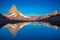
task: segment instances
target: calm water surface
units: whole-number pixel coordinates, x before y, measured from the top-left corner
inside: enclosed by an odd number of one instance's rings
[[[33,23],[35,22],[31,23],[30,22],[28,23],[24,23],[12,24],[8,24],[2,28],[0,28],[0,40],[60,40],[60,28],[59,28],[56,26],[52,26],[46,23],[45,24],[43,23]]]

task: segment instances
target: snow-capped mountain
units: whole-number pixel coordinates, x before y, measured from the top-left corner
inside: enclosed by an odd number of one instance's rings
[[[25,16],[20,12],[19,12],[15,6],[16,5],[12,5],[12,6],[9,11],[7,15],[6,15],[9,19],[14,20],[25,20],[30,18],[26,16]]]
[[[52,13],[47,14],[42,16],[40,16],[35,20],[38,20],[48,18],[52,16],[54,16],[60,14],[57,10]]]

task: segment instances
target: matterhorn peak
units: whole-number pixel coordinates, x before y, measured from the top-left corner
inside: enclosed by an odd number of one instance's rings
[[[16,11],[16,6],[13,4],[11,8],[11,9],[15,9]]]
[[[26,18],[30,18],[24,15],[19,11],[17,9],[15,5],[13,4],[8,13],[7,16],[8,17],[12,19],[15,19],[13,18],[17,19],[24,18],[22,19]]]
[[[16,6],[13,4],[9,11],[8,14],[6,14],[12,16],[15,15],[16,17],[17,15],[21,15],[22,16],[23,14],[17,10]],[[22,14],[22,15],[21,14]]]
[[[18,12],[18,11],[15,5],[13,4],[8,13],[9,16],[10,14]]]

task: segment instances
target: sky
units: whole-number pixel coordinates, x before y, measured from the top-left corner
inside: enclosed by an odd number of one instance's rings
[[[31,16],[38,16],[50,13],[54,12],[56,10],[60,11],[60,0],[0,0],[0,13],[5,14],[7,14],[12,5],[14,4],[18,10],[22,13],[24,14],[22,15]]]

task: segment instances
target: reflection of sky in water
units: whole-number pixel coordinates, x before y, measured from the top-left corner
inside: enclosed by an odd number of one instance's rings
[[[56,39],[56,40],[60,39],[60,29],[57,29],[57,30],[53,28],[41,25],[37,25],[36,23],[36,25],[32,24],[27,24],[29,25],[26,25],[21,29],[18,31],[15,37],[13,37],[7,28],[1,28],[0,31],[0,40],[4,40],[2,39],[6,40],[4,39],[9,40],[34,40],[37,39],[35,40],[42,39]]]

